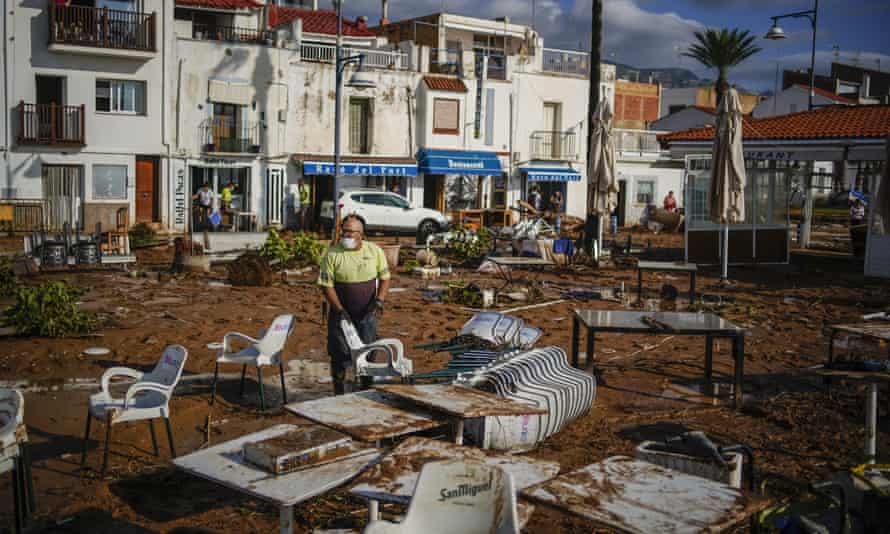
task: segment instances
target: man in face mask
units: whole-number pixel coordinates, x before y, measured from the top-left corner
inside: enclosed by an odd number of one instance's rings
[[[363,223],[356,215],[347,215],[342,222],[342,238],[339,243],[329,248],[322,261],[318,280],[331,311],[328,320],[327,345],[331,361],[331,370],[335,395],[343,394],[346,371],[352,364],[351,354],[340,324],[342,319],[350,320],[355,326],[363,342],[370,343],[377,339],[378,316],[382,313],[390,284],[390,275],[385,255],[380,247],[370,242],[363,241]]]

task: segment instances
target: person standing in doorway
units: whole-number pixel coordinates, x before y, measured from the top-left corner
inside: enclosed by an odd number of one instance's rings
[[[669,213],[677,212],[677,204],[676,199],[674,195],[674,191],[669,191],[668,195],[664,198],[663,203],[663,209]]]
[[[856,226],[864,224],[866,212],[865,208],[865,204],[859,199],[855,199],[851,205],[850,210],[850,226]]]
[[[392,187],[390,192],[401,196],[402,194],[401,188],[398,182],[395,182]]]
[[[317,283],[320,287],[331,311],[328,318],[327,337],[327,347],[331,362],[331,371],[335,396],[345,393],[345,382],[346,372],[352,365],[352,356],[341,327],[341,320],[353,322],[363,343],[371,343],[377,339],[378,318],[383,311],[390,284],[390,273],[385,255],[380,247],[369,241],[364,241],[364,224],[355,214],[349,214],[342,220],[342,238],[339,243],[330,247],[322,261]]]
[[[309,223],[311,208],[311,189],[309,185],[305,183],[304,179],[300,178],[298,181],[298,188],[300,204],[300,230],[304,232],[309,231]]]
[[[210,223],[209,219],[211,214],[214,194],[210,189],[208,182],[204,182],[199,191],[192,197],[193,201],[196,201],[196,207],[198,211],[199,219],[202,228],[207,229]]]
[[[550,207],[554,215],[555,223],[555,230],[557,235],[560,235],[561,223],[561,216],[564,200],[562,192],[557,188],[551,195],[549,202],[550,202]]]
[[[220,207],[221,215],[229,217],[230,224],[234,225],[234,215],[231,209],[233,194],[235,187],[234,183],[230,180],[223,188],[220,194]]]
[[[529,197],[529,202],[536,211],[540,213],[542,210],[542,196],[538,184],[532,185]]]

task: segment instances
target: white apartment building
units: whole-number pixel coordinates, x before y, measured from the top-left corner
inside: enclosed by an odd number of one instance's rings
[[[167,139],[164,109],[166,61],[163,43],[173,25],[173,4],[171,0],[110,1],[76,0],[67,5],[44,2],[7,3],[3,17],[4,61],[2,150],[4,168],[0,199],[16,205],[16,218],[20,216],[33,227],[59,228],[66,223],[91,232],[100,221],[105,229],[115,226],[119,209],[130,215],[128,223],[161,221],[161,199],[165,194]]]

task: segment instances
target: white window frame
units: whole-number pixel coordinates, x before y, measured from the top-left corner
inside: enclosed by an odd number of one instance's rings
[[[147,82],[139,80],[123,80],[96,78],[96,95],[94,99],[94,105],[96,105],[96,112],[102,114],[131,115],[147,115]],[[118,109],[122,100],[123,89],[129,84],[142,87],[142,96],[141,101],[143,109],[128,110]],[[97,84],[105,82],[109,84],[108,90],[109,110],[100,110],[96,104],[99,89]],[[134,105],[139,103],[138,95],[134,95]]]
[[[129,197],[128,191],[129,187],[129,169],[127,165],[109,164],[94,164],[92,167],[92,180],[91,195],[93,200],[98,201],[114,201],[127,200]],[[108,168],[123,169],[123,196],[102,196],[98,195],[96,190],[97,182],[96,178],[99,170],[103,169]]]
[[[657,180],[653,179],[646,177],[648,178],[637,178],[635,182],[634,203],[638,205],[648,205],[644,202],[639,202],[640,188],[641,184],[648,183],[652,185],[652,197],[649,203],[655,204],[658,192],[657,189]]]

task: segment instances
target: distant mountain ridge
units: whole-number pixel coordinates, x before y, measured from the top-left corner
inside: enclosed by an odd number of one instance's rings
[[[628,79],[632,81],[648,82],[651,76],[653,82],[658,82],[667,87],[695,87],[708,83],[708,80],[702,80],[690,70],[682,68],[638,68],[630,65],[615,63],[616,69],[616,74],[619,79]]]

